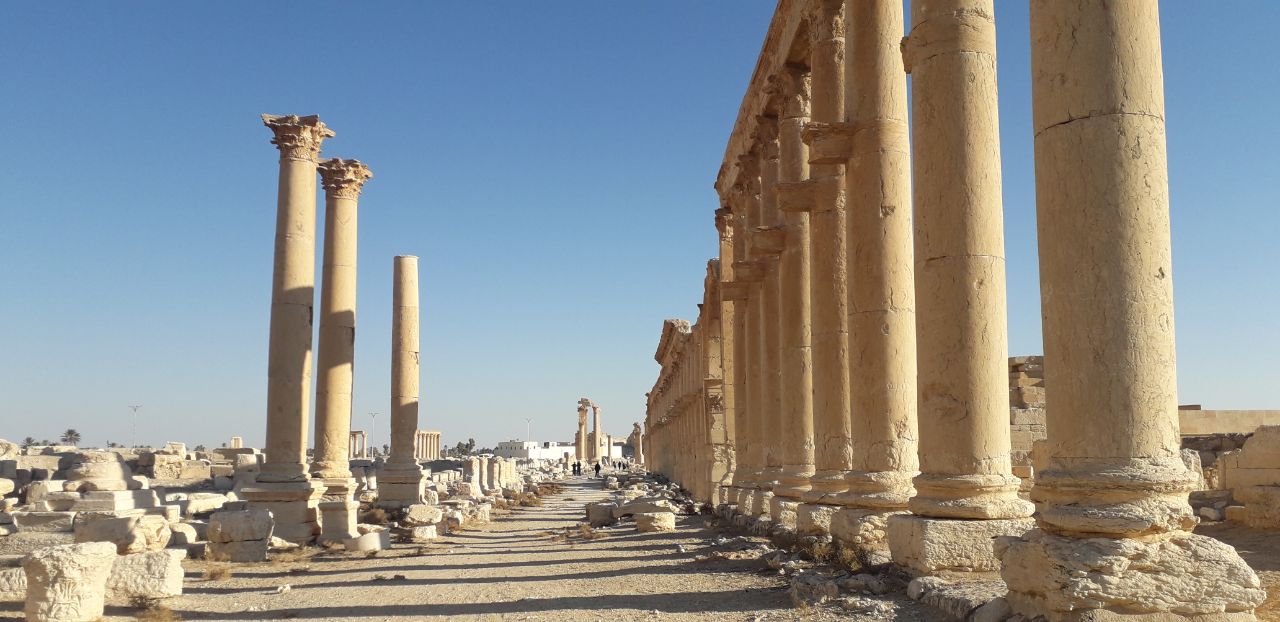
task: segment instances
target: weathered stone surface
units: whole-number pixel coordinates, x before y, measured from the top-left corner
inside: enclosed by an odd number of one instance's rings
[[[274,523],[271,512],[261,509],[246,509],[248,510],[222,511],[213,513],[209,519],[207,537],[210,542],[223,543],[245,541],[268,541],[273,533]]]
[[[27,582],[25,611],[27,620],[38,622],[92,622],[103,615],[107,579],[117,555],[115,546],[109,543],[95,542],[51,547],[34,552],[22,560]]]
[[[988,603],[1002,596],[1007,591],[1002,581],[996,580],[962,580],[962,581],[938,583],[922,595],[920,602],[939,614],[939,619],[959,621],[971,620],[970,615]]]
[[[16,487],[15,483],[12,479],[4,478],[0,478],[0,496],[8,495],[14,491]]]
[[[993,539],[999,536],[1020,535],[1035,527],[1033,519],[983,520],[935,519],[911,515],[895,515],[888,518],[888,540],[894,561],[917,573],[932,574],[943,571],[999,571],[1000,563],[993,553]]]
[[[440,523],[443,519],[443,512],[440,508],[423,504],[411,505],[406,509],[405,516],[401,522],[406,526],[428,526]]]
[[[16,512],[10,513],[19,532],[72,532],[76,512],[52,512],[38,511],[36,512]]]
[[[215,493],[198,493],[190,493],[180,504],[183,516],[187,518],[209,514],[222,508],[229,499],[227,495]]]
[[[80,515],[75,522],[75,542],[110,542],[116,545],[119,554],[123,555],[127,554],[161,550],[168,546],[172,536],[168,521],[163,516],[145,515],[119,517]]]
[[[159,599],[182,595],[184,573],[181,562],[187,555],[186,550],[170,549],[121,555],[116,558],[107,581],[107,589],[112,595],[127,598],[137,597],[149,599]]]
[[[388,531],[378,531],[364,534],[355,538],[351,538],[344,541],[345,548],[349,551],[362,551],[366,552],[387,549],[391,547],[390,534]]]
[[[207,559],[215,561],[226,561],[240,563],[262,562],[266,560],[269,547],[269,540],[256,540],[225,542],[208,542],[205,546],[205,555]]]
[[[1008,599],[1016,612],[1027,616],[1044,615],[1054,620],[1103,618],[1064,617],[1093,609],[1129,614],[1177,614],[1182,616],[1250,612],[1267,597],[1256,574],[1244,563],[1230,546],[1209,537],[1180,533],[1149,542],[1130,539],[1068,538],[1034,530],[1021,539],[1003,537],[997,547],[1003,566],[1001,573],[1009,587]]]
[[[174,523],[169,525],[171,533],[171,544],[184,546],[203,540],[199,536],[197,529],[192,525],[188,523],[183,523]]]
[[[618,518],[639,513],[654,513],[663,512],[680,513],[682,510],[669,500],[662,498],[648,497],[644,497],[626,503],[618,507],[614,512],[614,516]]]
[[[633,515],[635,522],[637,531],[642,532],[654,532],[673,531],[676,529],[675,514],[671,512],[653,512],[651,513],[637,513]]]
[[[439,537],[438,525],[430,525],[411,528],[410,533],[411,539],[416,542],[428,542]]]
[[[0,602],[21,602],[25,600],[27,582],[24,568],[19,567],[11,568],[0,568]]]

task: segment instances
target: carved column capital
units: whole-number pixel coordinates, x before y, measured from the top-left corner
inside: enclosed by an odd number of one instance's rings
[[[265,126],[272,130],[274,138],[270,141],[280,149],[282,159],[304,160],[313,162],[317,160],[324,139],[336,135],[315,115],[304,116],[292,115],[275,115],[263,114],[261,117]]]
[[[788,65],[776,78],[781,97],[782,111],[783,118],[794,118],[809,117],[811,113],[811,74],[805,67],[797,65]]]
[[[318,165],[318,171],[321,177],[322,183],[327,195],[338,198],[357,199],[365,182],[373,176],[371,170],[364,164],[357,160],[347,160],[335,158],[325,160]]]
[[[728,206],[715,210],[715,225],[722,241],[732,241],[734,235],[732,226],[734,215],[731,207]]]

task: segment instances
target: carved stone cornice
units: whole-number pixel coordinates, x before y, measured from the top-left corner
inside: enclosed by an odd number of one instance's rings
[[[357,199],[365,182],[373,176],[371,170],[364,164],[357,160],[347,160],[336,158],[332,158],[323,161],[317,166],[326,194],[336,198]]]
[[[313,161],[317,161],[323,139],[336,135],[315,115],[302,116],[294,115],[275,115],[263,114],[261,117],[265,126],[273,131],[274,137],[271,141],[280,151],[282,159]]]
[[[810,42],[817,43],[845,37],[845,31],[844,0],[812,0],[807,8],[809,23]]]

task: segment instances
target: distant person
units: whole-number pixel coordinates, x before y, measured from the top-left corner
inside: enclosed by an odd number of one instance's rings
[[[601,467],[601,465],[597,462],[594,467],[595,477],[598,478],[600,477]]]

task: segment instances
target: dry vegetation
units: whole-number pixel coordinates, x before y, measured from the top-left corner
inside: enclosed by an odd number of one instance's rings
[[[202,579],[206,581],[217,581],[232,579],[233,574],[228,564],[220,563],[211,563],[205,568]]]

